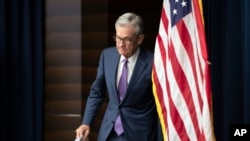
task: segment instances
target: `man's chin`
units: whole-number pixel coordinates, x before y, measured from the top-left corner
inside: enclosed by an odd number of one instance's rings
[[[125,51],[119,51],[119,54],[125,56],[126,56],[126,55]]]

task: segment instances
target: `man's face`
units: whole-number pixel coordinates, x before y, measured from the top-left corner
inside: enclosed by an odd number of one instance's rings
[[[118,50],[119,54],[125,56],[127,58],[128,58],[133,55],[136,51],[138,47],[142,42],[144,38],[144,35],[139,35],[138,37],[135,33],[135,31],[134,27],[129,25],[130,26],[120,26],[116,27],[116,34],[114,38],[115,38],[117,50]]]

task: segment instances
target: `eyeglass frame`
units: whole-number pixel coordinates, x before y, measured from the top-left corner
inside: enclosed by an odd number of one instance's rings
[[[122,40],[124,44],[125,43],[127,45],[131,44],[133,41],[137,40],[138,36],[137,36],[134,38],[130,37],[132,38],[128,37],[122,38],[118,36],[116,35],[117,34],[113,35],[113,38],[116,43],[120,43]],[[116,40],[119,39],[119,41]]]

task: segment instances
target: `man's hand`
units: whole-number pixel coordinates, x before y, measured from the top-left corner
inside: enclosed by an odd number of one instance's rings
[[[81,125],[75,130],[76,134],[76,139],[81,138],[82,140],[83,141],[87,140],[88,138],[88,136],[90,132],[90,127],[87,125]]]

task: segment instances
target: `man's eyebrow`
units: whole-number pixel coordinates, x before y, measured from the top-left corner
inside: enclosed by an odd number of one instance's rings
[[[119,38],[125,39],[128,38],[134,38],[132,37],[121,37],[117,35],[115,35]]]

